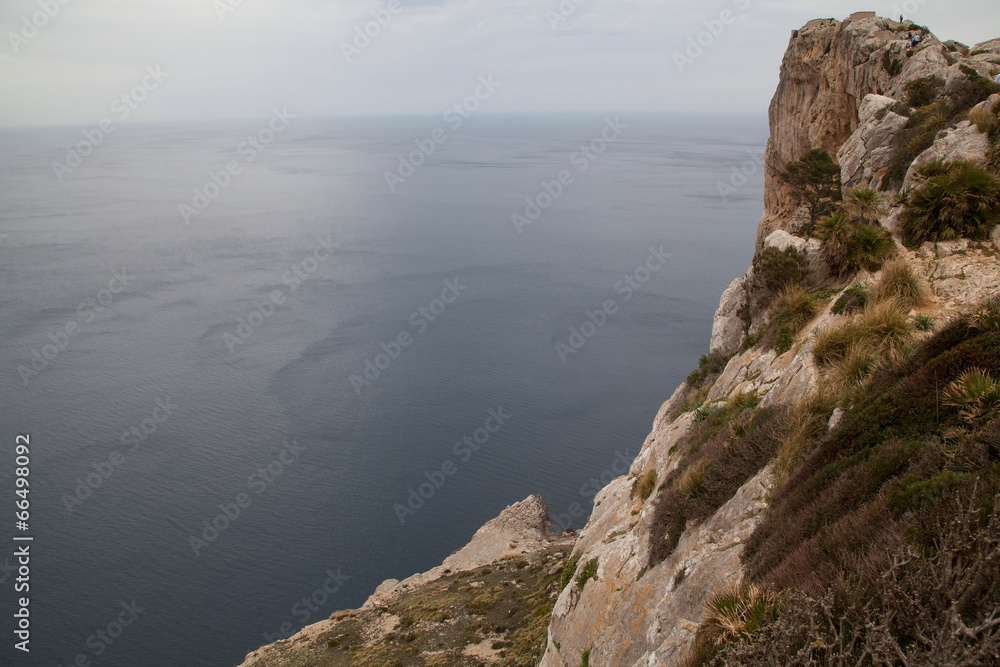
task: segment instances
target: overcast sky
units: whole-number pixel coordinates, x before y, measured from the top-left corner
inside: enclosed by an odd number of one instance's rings
[[[791,31],[814,17],[844,18],[855,10],[876,10],[882,15],[899,15],[902,6],[917,7],[906,16],[929,27],[942,39],[952,38],[970,44],[1000,36],[1000,4],[995,0],[895,0],[862,4],[847,1],[757,0],[398,0],[398,11],[384,27],[370,24],[371,42],[345,56],[344,49],[390,0],[1,0],[0,5],[0,125],[90,124],[111,116],[114,100],[143,82],[146,67],[158,67],[169,75],[131,112],[129,121],[265,117],[275,106],[308,116],[425,113],[439,113],[475,90],[479,76],[491,77],[503,86],[482,108],[490,112],[618,110],[623,111],[706,111],[763,113],[775,87],[781,57]],[[675,57],[727,9],[730,22],[715,36],[701,54],[678,71]],[[52,18],[40,13],[47,3]]]

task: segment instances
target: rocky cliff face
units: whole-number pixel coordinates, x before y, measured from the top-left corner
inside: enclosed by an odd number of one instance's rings
[[[681,464],[684,440],[693,429],[699,414],[682,410],[691,389],[683,384],[661,409],[628,475],[612,481],[596,498],[593,514],[578,538],[574,553],[581,562],[598,559],[597,577],[581,591],[572,583],[560,596],[553,612],[543,667],[578,667],[586,651],[591,665],[622,667],[683,664],[706,612],[705,603],[712,594],[742,579],[740,557],[746,541],[762,517],[775,476],[773,463],[764,466],[707,520],[689,523],[669,556],[654,565],[648,557],[655,513],[652,501],[635,494],[635,485],[653,470],[661,481]],[[905,95],[911,80],[939,76],[946,89],[963,75],[963,65],[992,78],[1000,69],[1000,40],[973,46],[970,58],[926,33],[919,49],[913,49],[896,22],[863,12],[843,21],[815,20],[793,33],[781,69],[781,80],[769,110],[771,134],[766,151],[765,212],[759,228],[758,246],[802,250],[815,266],[820,243],[790,234],[803,219],[792,192],[778,181],[777,174],[812,148],[822,148],[838,158],[845,187],[873,185],[888,190],[890,166],[899,159],[899,134],[909,121],[891,110]],[[814,333],[838,321],[829,304],[797,337],[790,350],[781,354],[742,343],[766,324],[767,313],[747,313],[748,288],[753,278],[753,269],[732,283],[723,294],[713,327],[711,350],[724,358],[733,355],[707,391],[703,406],[719,406],[743,393],[761,396],[761,407],[788,406],[815,391],[822,377],[813,357]],[[932,285],[933,297],[923,313],[940,319],[993,294],[1000,278],[995,246],[956,241],[926,245],[915,252],[899,247],[902,257]],[[905,186],[916,185],[916,166],[934,159],[983,161],[990,142],[969,121],[963,121],[941,132],[907,172]],[[900,208],[895,203],[881,224],[893,230]],[[872,284],[879,276],[861,273],[858,280]]]
[[[683,524],[671,552],[653,560],[658,533],[654,488],[682,466],[686,442],[707,414],[750,396],[762,409],[789,406],[813,394],[823,377],[813,358],[816,332],[845,318],[832,312],[839,293],[828,295],[818,315],[798,333],[784,352],[754,342],[768,324],[768,312],[754,312],[751,297],[754,267],[727,287],[715,318],[710,346],[713,357],[723,361],[698,388],[682,384],[656,415],[652,429],[628,474],[614,480],[597,495],[592,516],[573,542],[546,534],[536,499],[516,505],[482,529],[468,546],[431,571],[402,582],[386,581],[360,611],[367,641],[377,643],[400,622],[389,609],[442,578],[514,557],[529,558],[553,577],[571,550],[562,582],[552,609],[541,667],[577,667],[585,662],[602,667],[631,667],[683,664],[706,613],[705,600],[728,584],[742,580],[741,557],[745,543],[763,518],[777,474],[775,462],[764,461],[709,516]],[[863,12],[843,21],[815,20],[793,33],[781,67],[781,80],[770,107],[771,136],[766,151],[765,211],[759,227],[758,248],[799,249],[815,272],[822,268],[818,241],[793,234],[803,217],[792,192],[777,180],[784,166],[815,147],[825,149],[839,161],[845,188],[870,185],[888,192],[891,205],[879,224],[895,231],[901,208],[896,192],[921,182],[916,167],[934,159],[984,161],[991,145],[987,137],[966,119],[947,127],[900,173],[900,135],[910,123],[897,103],[906,98],[911,82],[937,76],[944,91],[959,87],[972,69],[992,79],[1000,70],[1000,39],[967,48],[942,42],[927,32],[919,47],[914,49],[898,23]],[[919,314],[941,320],[993,294],[1000,283],[1000,230],[996,228],[992,244],[959,240],[897,250],[906,263],[931,285],[932,296]],[[334,665],[321,643],[335,634],[342,617],[311,626],[297,636],[249,655],[245,665]],[[455,662],[447,650],[400,664],[513,664],[498,653],[459,648]],[[872,285],[880,276],[863,272],[854,281]],[[995,96],[981,106],[1000,105],[1000,96]],[[830,413],[831,425],[844,413]]]

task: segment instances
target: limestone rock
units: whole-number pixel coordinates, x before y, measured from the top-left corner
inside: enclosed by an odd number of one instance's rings
[[[722,295],[719,306],[714,317],[711,337],[710,352],[718,352],[724,354],[731,354],[738,350],[742,342],[745,325],[738,313],[746,298],[746,292],[743,279],[736,279],[731,282]]]
[[[978,131],[976,127],[968,121],[961,121],[957,126],[939,133],[932,146],[919,155],[914,161],[907,172],[904,182],[904,188],[911,188],[918,185],[921,179],[916,172],[920,166],[934,160],[959,161],[971,161],[981,165],[985,163],[985,155],[990,146],[988,137]]]
[[[415,574],[401,581],[389,580],[382,583],[363,605],[362,609],[382,606],[406,589],[421,585],[440,578],[446,571],[459,572],[475,569],[506,556],[536,551],[547,546],[549,515],[546,505],[539,497],[533,495],[524,500],[507,507],[500,515],[486,523],[474,534],[469,543],[446,558],[442,564],[426,572]],[[517,543],[517,547],[511,547],[511,543]]]
[[[765,153],[765,210],[758,241],[770,234],[795,208],[795,199],[790,190],[778,181],[777,176],[787,163],[799,159],[811,148],[822,148],[834,156],[859,125],[858,104],[867,94],[886,94],[893,88],[893,77],[882,63],[887,60],[905,62],[905,41],[891,31],[896,22],[865,14],[855,16],[844,22],[828,19],[813,20],[793,33],[782,63],[779,85],[769,108],[770,136]]]
[[[859,126],[838,151],[837,158],[842,170],[842,181],[845,189],[869,184],[876,189],[881,187],[883,177],[895,158],[897,136],[908,122],[907,118],[889,110],[897,101],[887,96],[869,94],[864,98],[859,113]]]

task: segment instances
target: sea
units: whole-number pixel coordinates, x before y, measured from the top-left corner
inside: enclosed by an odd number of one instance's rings
[[[129,124],[106,133],[96,126],[0,129],[0,444],[0,541],[1,664],[38,666],[225,667],[238,665],[249,651],[364,601],[380,582],[430,569],[467,542],[477,528],[511,504],[537,493],[547,502],[558,531],[583,526],[597,491],[636,457],[658,409],[706,352],[719,294],[750,262],[762,204],[761,158],[767,134],[766,118],[756,116],[583,113],[579,114],[321,118],[269,116],[237,121]],[[30,653],[14,648],[27,624]]]

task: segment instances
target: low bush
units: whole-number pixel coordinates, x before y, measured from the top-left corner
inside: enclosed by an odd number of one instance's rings
[[[917,308],[926,304],[929,294],[929,290],[924,280],[917,276],[909,263],[902,258],[885,265],[878,281],[872,291],[872,298],[877,301],[896,300],[902,308]]]
[[[698,368],[690,373],[687,378],[687,384],[693,388],[698,388],[710,378],[717,377],[725,368],[732,356],[723,353],[719,351],[700,356]]]
[[[565,589],[568,584],[572,581],[581,555],[578,553],[571,556],[564,565],[561,575],[561,583],[560,590]]]
[[[795,590],[782,596],[772,619],[754,634],[734,637],[715,649],[714,665],[780,664],[795,667],[810,665],[884,664],[889,665],[993,665],[1000,650],[1000,624],[996,624],[996,611],[1000,604],[1000,502],[989,497],[988,489],[981,488],[967,495],[952,493],[950,501],[937,501],[940,511],[919,510],[909,526],[910,541],[895,533],[871,557],[855,560],[855,572],[826,582],[821,591],[811,594]],[[934,536],[924,544],[921,535]]]
[[[830,366],[844,360],[852,349],[859,351],[868,351],[877,358],[881,358],[888,354],[901,351],[911,339],[913,331],[907,317],[905,308],[897,299],[888,299],[880,301],[873,301],[868,304],[860,315],[849,322],[822,330],[817,334],[813,352],[815,359],[820,366]],[[855,363],[859,361],[857,353]]]
[[[657,478],[657,473],[655,469],[651,468],[634,481],[632,489],[632,497],[639,497],[643,502],[646,501],[655,489]]]
[[[911,194],[900,218],[900,226],[904,242],[911,247],[916,247],[927,241],[945,241],[959,238],[986,239],[1000,216],[1000,179],[973,163],[959,162],[951,165],[945,173],[933,177]]]
[[[791,349],[795,337],[818,313],[820,309],[820,301],[803,287],[797,283],[785,288],[778,296],[772,306],[768,331],[765,336],[770,348],[775,349],[779,355]]]
[[[583,589],[589,579],[596,577],[599,565],[599,562],[597,558],[593,558],[588,560],[581,569],[575,580],[580,589]]]
[[[822,244],[821,249],[823,256],[833,273],[841,277],[852,275],[861,270],[876,271],[880,269],[885,261],[895,255],[896,249],[890,233],[879,225],[863,222],[861,218],[852,217],[847,211],[841,211],[821,221],[817,230],[817,236]]]
[[[981,368],[971,368],[946,388],[943,395],[945,404],[960,408],[960,413],[963,419],[970,423],[985,422],[1000,415],[1000,382]]]
[[[975,108],[969,112],[969,119],[977,128],[982,133],[993,138],[1000,129],[1000,116],[998,116],[998,110],[1000,110],[1000,105],[992,107],[984,106]]]
[[[821,431],[805,447],[808,453],[775,491],[767,516],[748,541],[744,557],[752,577],[782,587],[815,588],[855,569],[871,553],[877,552],[889,536],[901,534],[914,510],[931,511],[960,491],[984,484],[1000,485],[1000,424],[996,417],[970,424],[957,409],[945,405],[945,389],[973,369],[996,378],[1000,372],[1000,332],[979,330],[966,318],[946,325],[908,353],[900,364],[881,366],[859,389],[836,430]],[[947,441],[941,438],[961,428],[960,434]],[[965,477],[939,474],[943,472],[970,473]],[[896,487],[895,497],[887,491]]]
[[[832,313],[839,315],[850,315],[864,308],[868,301],[868,289],[862,284],[858,283],[854,283],[844,291],[834,304],[832,308]]]
[[[811,273],[806,253],[792,248],[782,250],[772,247],[766,247],[757,254],[752,262],[753,274],[751,291],[763,294],[768,302],[785,288],[791,285],[809,285]]]
[[[936,76],[917,78],[908,83],[905,90],[905,100],[907,105],[912,108],[916,108],[923,107],[932,103],[944,92],[944,80]]]
[[[752,641],[761,630],[776,619],[780,597],[768,588],[752,584],[733,585],[710,597],[706,605],[708,616],[699,628],[691,654],[685,663],[686,667],[698,667],[708,664],[724,644],[737,640]]]

